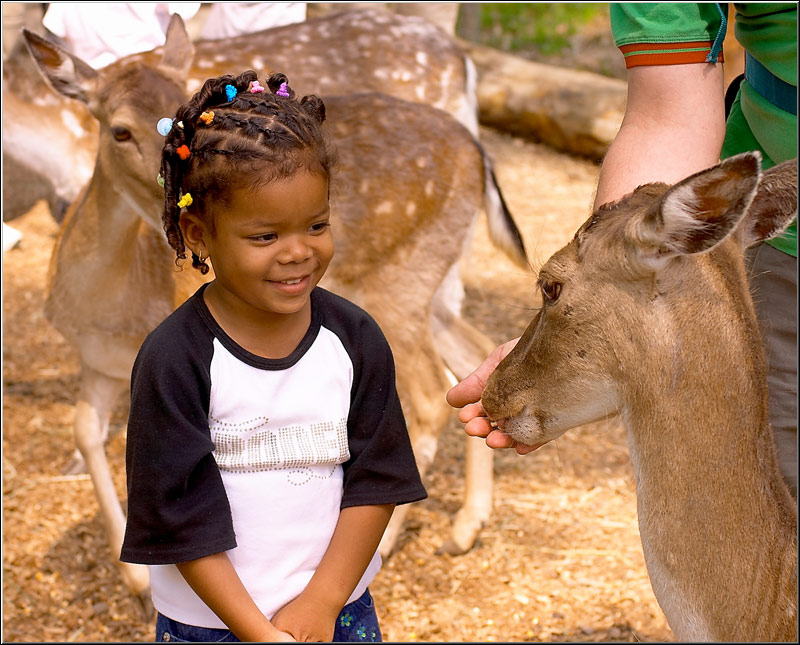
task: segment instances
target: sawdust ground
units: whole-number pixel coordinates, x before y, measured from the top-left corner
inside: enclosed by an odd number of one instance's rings
[[[645,570],[638,532],[632,470],[622,428],[615,421],[578,429],[524,458],[507,451],[495,453],[495,510],[474,549],[461,557],[437,554],[461,501],[465,436],[454,416],[442,434],[436,459],[427,482],[430,498],[412,507],[398,546],[372,586],[386,641],[669,641],[674,639],[655,601]],[[74,352],[42,317],[47,262],[58,228],[43,203],[12,223],[25,234],[21,242],[3,258],[3,641],[147,641],[153,639],[153,625],[123,586],[107,547],[90,480],[84,475],[65,477],[61,474],[75,449],[71,431],[79,363]],[[565,243],[588,214],[598,170],[596,165],[484,128],[481,135],[495,161],[498,179],[536,266]],[[532,275],[516,268],[487,242],[485,224],[480,223],[466,269],[467,317],[499,343],[520,334],[537,304]],[[124,432],[111,439],[107,452],[121,497],[124,493]],[[118,428],[124,424],[125,411],[122,405],[113,418]]]

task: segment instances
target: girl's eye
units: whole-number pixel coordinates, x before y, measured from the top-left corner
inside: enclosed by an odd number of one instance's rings
[[[321,233],[331,226],[329,221],[324,222],[320,222],[313,224],[310,229],[312,233]]]
[[[558,299],[561,293],[562,287],[561,283],[554,281],[540,281],[540,287],[545,301],[550,304],[555,303]]]
[[[264,243],[271,242],[277,239],[277,234],[273,233],[266,233],[260,235],[252,236],[250,239],[254,241]]]

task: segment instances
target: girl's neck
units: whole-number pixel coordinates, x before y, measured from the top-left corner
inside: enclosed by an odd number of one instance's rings
[[[311,298],[302,309],[294,314],[285,314],[266,312],[257,312],[233,306],[220,296],[212,281],[203,294],[205,304],[213,317],[220,326],[236,343],[249,352],[261,357],[271,359],[280,359],[289,356],[297,347],[305,336],[311,324]]]

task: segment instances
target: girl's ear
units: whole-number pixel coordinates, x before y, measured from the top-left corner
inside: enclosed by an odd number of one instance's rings
[[[201,218],[186,211],[180,214],[179,224],[184,240],[185,244],[190,251],[199,256],[203,257],[207,257],[207,246],[206,241],[210,234],[205,223]]]

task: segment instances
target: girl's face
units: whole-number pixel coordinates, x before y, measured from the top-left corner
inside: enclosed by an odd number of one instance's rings
[[[203,254],[209,257],[215,273],[214,297],[230,313],[250,320],[267,322],[274,315],[282,316],[310,312],[310,293],[323,276],[333,256],[334,246],[331,230],[327,179],[321,175],[302,170],[291,177],[274,181],[253,190],[235,190],[229,205],[216,207],[214,211],[215,235],[210,235],[203,223],[202,248]]]

